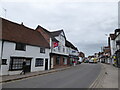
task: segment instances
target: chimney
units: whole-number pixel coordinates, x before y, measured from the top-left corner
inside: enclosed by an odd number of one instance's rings
[[[22,21],[21,24],[22,25],[24,25]]]

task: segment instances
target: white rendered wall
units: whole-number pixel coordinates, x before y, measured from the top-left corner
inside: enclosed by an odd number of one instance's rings
[[[2,41],[0,39],[0,60],[1,58],[1,53],[2,45]]]
[[[116,37],[115,41],[116,51],[119,49],[120,49],[119,45],[116,46],[116,41],[120,40],[120,34]]]
[[[1,53],[2,45],[2,41],[0,39],[0,64],[1,66],[2,61],[1,60]],[[2,67],[0,66],[0,76],[2,73],[1,71]]]
[[[58,50],[58,47],[52,48],[52,53],[55,53],[65,55],[69,55],[69,52],[67,52],[67,47],[65,45],[65,38],[62,36],[60,36],[64,34],[62,32],[61,35],[55,37],[59,42],[58,46],[59,45],[60,46],[60,50]],[[63,50],[64,47],[64,52]],[[52,46],[53,46],[53,45],[52,44]]]
[[[15,50],[15,48],[16,44],[11,42],[4,42],[3,55],[2,59],[7,59],[7,65],[3,66],[5,65],[2,65],[3,68],[2,69],[3,73],[1,74],[6,75],[6,74],[9,75],[18,74],[22,71],[8,71],[9,69],[10,57],[28,57],[32,58],[31,63],[31,72],[45,70],[45,60],[47,57],[48,61],[48,68],[49,66],[49,59],[50,61],[49,56],[50,49],[45,49],[45,54],[40,53],[40,47],[34,46],[26,45],[26,51],[21,51]],[[35,62],[36,58],[43,58],[44,60],[44,66],[40,67],[35,67]]]
[[[116,49],[115,44],[115,40],[111,40],[110,42],[111,48],[111,55],[114,55],[115,51],[115,47]]]
[[[120,30],[120,0],[118,3],[118,27]]]
[[[70,55],[78,56],[79,55],[78,51],[71,48],[70,49]],[[74,53],[71,51],[76,51]]]

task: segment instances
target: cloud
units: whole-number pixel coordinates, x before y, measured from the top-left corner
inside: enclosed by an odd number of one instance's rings
[[[102,42],[98,42],[100,43],[91,43],[87,44],[83,43],[78,43],[77,46],[79,47],[80,51],[83,51],[84,52],[86,56],[91,55],[93,55],[95,53],[101,52],[101,47],[104,47],[102,46],[106,44]]]
[[[118,20],[117,16],[118,18],[117,2],[110,2],[107,0],[109,2],[91,2],[93,1],[87,2],[83,2],[80,0],[55,0],[38,0],[40,1],[35,0],[32,2],[33,0],[28,2],[28,1],[23,2],[22,0],[14,1],[15,0],[10,1],[6,0],[2,2],[2,7],[7,9],[7,18],[11,20],[19,23],[24,22],[25,25],[30,27],[33,28],[37,28],[35,27],[39,24],[49,30],[52,31],[60,29],[64,29],[67,39],[69,40],[81,50],[87,54],[88,55],[95,52],[99,51],[101,46],[104,45],[106,45],[107,41],[105,34],[110,34],[108,33],[115,31],[113,30],[117,28]],[[109,0],[112,1],[118,1],[116,0]],[[5,15],[3,14],[2,14],[3,16]]]
[[[54,3],[67,2],[118,2],[120,0],[2,0],[0,1],[7,2],[28,2],[33,3],[33,2],[46,3],[50,3],[53,2],[51,3],[55,2]]]

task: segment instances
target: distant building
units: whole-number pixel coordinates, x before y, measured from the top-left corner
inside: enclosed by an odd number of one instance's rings
[[[111,55],[112,57],[116,57],[117,58],[113,58],[112,62],[114,63],[112,64],[118,65],[116,66],[120,67],[120,29],[116,29],[113,34],[110,34],[110,41]]]
[[[105,46],[104,48],[103,46],[103,50],[104,54],[103,52],[104,59],[105,61],[103,62],[110,64],[112,62],[110,56],[110,47],[109,46]]]
[[[85,54],[83,52],[79,52],[79,61],[82,62],[83,62],[85,58]]]

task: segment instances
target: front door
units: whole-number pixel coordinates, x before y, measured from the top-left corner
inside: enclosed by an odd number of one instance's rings
[[[48,70],[48,59],[45,59],[45,70]]]
[[[53,56],[51,59],[51,65],[50,66],[52,70],[53,68]]]
[[[30,72],[31,70],[31,58],[26,58],[26,72]]]

